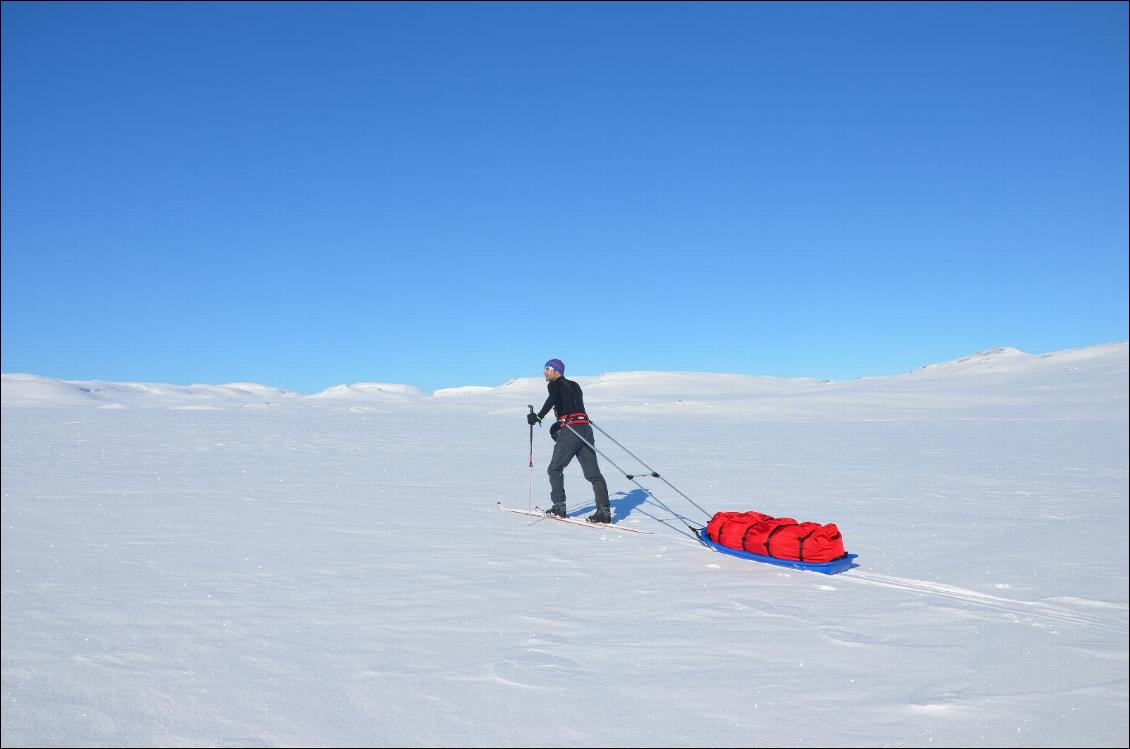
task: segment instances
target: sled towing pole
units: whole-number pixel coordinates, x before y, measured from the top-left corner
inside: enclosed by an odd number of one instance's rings
[[[648,475],[659,479],[702,512],[707,518],[712,516],[689,497],[673,485],[665,478],[653,469],[641,459],[625,447],[609,434],[590,419],[590,424],[598,430],[606,437],[645,467],[650,472]],[[633,478],[630,474],[626,476],[631,480]]]
[[[637,481],[636,476],[643,474],[629,474],[616,464],[613,460],[587,440],[569,424],[563,424],[564,427],[569,429],[579,439],[586,445],[603,457],[627,478],[634,483],[656,502],[661,507],[683,522],[689,530],[688,534],[699,543],[703,543],[698,536],[697,529],[690,525],[687,520],[673,510],[660,500],[649,490]],[[659,476],[659,474],[653,472],[649,475]],[[692,502],[697,508],[698,505]],[[601,430],[603,434],[605,430]]]

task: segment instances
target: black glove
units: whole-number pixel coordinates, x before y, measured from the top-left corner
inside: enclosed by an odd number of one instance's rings
[[[532,426],[541,422],[541,419],[535,413],[531,412],[532,413],[527,414],[527,420],[528,424]]]

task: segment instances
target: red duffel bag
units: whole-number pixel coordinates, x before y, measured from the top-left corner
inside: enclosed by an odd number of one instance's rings
[[[793,518],[776,518],[755,512],[718,512],[707,525],[707,535],[718,544],[750,553],[795,561],[818,563],[832,561],[846,555],[841,534],[835,524],[823,525],[811,522],[799,523]]]
[[[728,547],[739,549],[743,548],[743,541],[750,527],[765,520],[773,520],[770,516],[755,512],[718,512],[707,525],[707,530],[710,537],[717,542]]]

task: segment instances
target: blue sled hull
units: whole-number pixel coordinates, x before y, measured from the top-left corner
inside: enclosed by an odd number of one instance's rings
[[[812,563],[788,560],[755,554],[719,545],[711,539],[704,528],[698,530],[699,539],[707,546],[718,552],[742,558],[793,569],[813,571],[831,575],[847,570],[855,566],[854,561],[858,555],[854,554],[846,554],[838,559],[829,562],[819,563]]]

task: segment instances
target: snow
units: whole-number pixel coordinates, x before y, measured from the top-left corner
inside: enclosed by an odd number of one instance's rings
[[[454,397],[471,394],[480,394],[490,392],[493,388],[486,386],[461,386],[463,387],[446,388],[435,390],[432,394],[433,397]]]
[[[423,393],[414,387],[406,385],[383,383],[360,383],[351,385],[341,385],[330,388],[320,393],[310,396],[311,399],[328,399],[354,401],[414,399],[423,397]]]
[[[894,376],[832,383],[700,373],[626,372],[579,378],[595,422],[707,510],[752,510],[839,525],[859,567],[833,577],[761,565],[710,552],[680,532],[681,525],[602,458],[617,520],[655,535],[615,533],[528,519],[494,508],[529,504],[527,405],[544,401],[544,382],[535,378],[424,393],[408,385],[347,384],[312,396],[246,383],[212,386],[63,381],[5,373],[2,384],[2,737],[4,745],[659,746],[1126,746],[1128,742],[1128,354],[1122,343],[1040,356],[1000,349]],[[534,502],[545,502],[550,440],[535,428]],[[591,495],[575,463],[565,473],[572,515],[592,511]],[[696,523],[706,518],[659,480],[643,480],[665,504]],[[597,445],[627,471],[641,467],[598,432]]]

